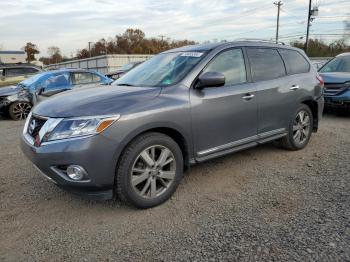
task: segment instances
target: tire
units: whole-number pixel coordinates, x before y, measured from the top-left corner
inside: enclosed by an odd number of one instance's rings
[[[306,104],[301,104],[298,108],[290,121],[288,128],[288,133],[286,137],[282,138],[279,142],[282,147],[289,150],[299,150],[304,148],[308,143],[310,139],[313,129],[313,116],[310,108]],[[300,119],[304,114],[304,119],[302,122]],[[297,134],[299,131],[300,137]],[[306,120],[308,116],[308,121]]]
[[[22,120],[26,119],[28,115],[32,108],[32,106],[30,103],[22,101],[17,101],[19,102],[15,102],[10,105],[9,108],[8,112],[11,119],[16,120]]]
[[[116,175],[115,187],[117,195],[120,199],[138,208],[149,208],[159,205],[164,202],[172,196],[180,182],[183,175],[183,157],[181,149],[175,141],[164,134],[151,132],[141,135],[133,140],[126,148],[122,154],[117,168]]]

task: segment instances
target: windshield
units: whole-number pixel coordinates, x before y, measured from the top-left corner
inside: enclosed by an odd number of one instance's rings
[[[157,86],[169,86],[174,84],[178,82],[184,78],[187,74],[204,56],[204,52],[174,52],[172,53],[166,53],[157,55],[145,62],[135,68],[114,82],[112,85],[144,86],[152,87]]]
[[[320,72],[324,73],[329,72],[350,72],[350,56],[341,56],[335,58],[323,66],[320,70]]]
[[[22,87],[23,88],[29,87],[30,86],[37,81],[45,74],[47,73],[44,72],[42,73],[40,73],[26,79],[19,83],[18,86]]]

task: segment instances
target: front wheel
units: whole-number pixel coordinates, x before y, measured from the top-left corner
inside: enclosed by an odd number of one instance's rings
[[[176,189],[183,175],[183,158],[181,150],[176,142],[166,135],[159,133],[147,133],[138,137],[127,146],[122,155],[117,169],[116,180],[116,190],[119,198],[139,208],[149,208],[160,204],[169,199]]]
[[[299,106],[290,122],[288,129],[288,133],[287,136],[281,139],[280,142],[283,147],[290,150],[296,150],[303,149],[308,143],[310,139],[313,129],[313,117],[312,113],[310,109],[307,105],[303,104]]]
[[[12,103],[9,107],[9,111],[8,112],[10,117],[14,120],[22,120],[26,119],[32,108],[32,106],[30,103],[26,102],[22,101],[24,102],[18,101],[20,102],[16,102]]]

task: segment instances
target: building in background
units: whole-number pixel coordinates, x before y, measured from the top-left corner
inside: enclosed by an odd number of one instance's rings
[[[55,64],[51,64],[44,67],[47,70],[62,68],[73,68],[90,69],[95,70],[103,74],[108,74],[106,73],[112,72],[119,69],[124,65],[131,62],[142,62],[152,57],[152,55],[138,54],[114,54],[112,55],[104,55],[88,58],[68,61]]]
[[[0,51],[0,64],[11,64],[22,63],[26,63],[26,53],[23,51]]]

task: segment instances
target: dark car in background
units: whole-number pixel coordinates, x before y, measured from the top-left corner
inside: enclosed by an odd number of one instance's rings
[[[118,79],[126,73],[132,69],[136,67],[142,63],[142,61],[137,61],[139,62],[131,62],[124,65],[119,69],[118,70],[107,73],[106,76],[114,80],[116,80]]]
[[[0,65],[0,87],[17,84],[18,83],[29,77],[42,71],[42,69],[34,65],[30,64],[10,64],[6,65],[4,64]]]
[[[319,71],[324,81],[324,93],[325,103],[326,109],[338,109],[346,111],[350,111],[350,53],[344,53],[337,56],[324,65]]]
[[[22,148],[26,155],[47,179],[66,189],[96,199],[110,199],[115,192],[121,199],[143,209],[161,204],[174,193],[181,180],[185,168],[191,165],[275,140],[287,149],[296,150],[304,148],[308,143],[312,133],[317,131],[323,108],[323,82],[303,51],[297,48],[269,43],[247,42],[218,43],[188,46],[164,52],[151,58],[116,81],[109,87],[79,90],[69,93],[63,93],[37,105],[30,114],[23,129]]]
[[[6,114],[15,120],[20,120],[25,119],[31,110],[32,106],[45,99],[62,92],[75,89],[100,86],[102,84],[109,84],[113,81],[105,76],[95,71],[80,69],[60,69],[58,70],[48,71],[37,74],[17,84],[19,85],[0,88],[0,111]]]

